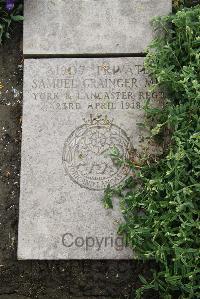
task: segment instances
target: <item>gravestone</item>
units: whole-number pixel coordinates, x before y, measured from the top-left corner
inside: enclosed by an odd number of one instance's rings
[[[75,55],[80,54],[90,55],[91,54],[110,54],[119,53],[123,54],[144,52],[153,36],[153,32],[150,23],[153,17],[168,14],[171,9],[171,0],[33,0],[27,0],[23,3],[25,7],[24,12],[25,17],[24,26],[24,54],[30,55],[71,54]]]
[[[128,159],[134,152],[142,150],[142,135],[137,123],[142,121],[144,113],[143,107],[146,97],[158,103],[163,94],[148,92],[149,77],[145,72],[143,65],[143,58],[125,58],[119,58],[35,59],[25,60],[24,82],[23,127],[21,183],[20,213],[19,232],[19,247],[18,256],[22,259],[124,259],[132,257],[131,251],[121,244],[122,240],[116,235],[118,224],[122,219],[117,204],[113,210],[106,210],[103,206],[102,201],[103,191],[108,185],[115,186],[124,181],[129,176],[129,168],[125,165],[118,166],[109,154],[114,150],[118,152],[123,158]]]
[[[24,61],[24,98],[23,109],[21,183],[18,252],[18,259],[129,259],[133,257],[132,250],[127,247],[127,241],[117,234],[118,225],[123,221],[118,200],[114,200],[114,209],[105,210],[102,202],[103,192],[108,185],[114,187],[125,181],[131,173],[126,163],[118,164],[111,154],[118,153],[124,160],[133,158],[145,148],[144,133],[137,124],[144,120],[144,102],[147,98],[155,105],[160,105],[164,96],[162,92],[149,92],[148,88],[151,80],[144,68],[144,57],[88,57],[94,54],[123,54],[143,52],[153,35],[149,22],[152,16],[169,13],[171,1],[127,0],[114,0],[106,1],[86,0],[32,1],[26,0],[25,5],[24,44],[24,54],[33,57]],[[80,54],[87,56],[87,58],[35,58],[42,54],[46,56]]]

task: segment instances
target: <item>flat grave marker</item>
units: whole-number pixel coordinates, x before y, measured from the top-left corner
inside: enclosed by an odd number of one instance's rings
[[[24,33],[23,44],[24,54],[29,55],[55,55],[62,54],[66,55],[73,54],[71,55],[110,54],[125,54],[140,53],[144,52],[152,39],[153,35],[153,30],[150,23],[153,17],[165,15],[171,12],[172,0],[33,0],[26,0],[24,3]]]
[[[129,170],[125,165],[117,166],[110,155],[112,150],[118,151],[122,157],[129,158],[133,150],[140,152],[143,145],[141,129],[136,124],[143,121],[144,113],[143,107],[146,97],[158,104],[163,93],[148,93],[148,86],[150,79],[144,69],[143,58],[71,58],[49,59],[25,59],[24,80],[24,89],[22,155],[18,255],[18,259],[130,259],[133,252],[122,243],[122,238],[116,234],[119,222],[123,221],[119,206],[118,200],[115,201],[113,210],[105,210],[102,201],[103,192],[107,185],[115,186],[124,181],[129,175]]]

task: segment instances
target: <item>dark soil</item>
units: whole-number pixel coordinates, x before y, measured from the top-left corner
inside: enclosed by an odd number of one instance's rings
[[[138,285],[138,273],[144,272],[148,273],[148,265],[144,265],[136,261],[18,261],[16,256],[17,242],[18,212],[20,177],[21,120],[22,106],[22,81],[23,71],[22,69],[23,61],[21,49],[22,31],[21,25],[18,25],[12,39],[7,41],[4,45],[0,47],[0,154],[0,259],[0,299],[13,299],[18,298],[22,299],[33,298],[39,298],[46,299],[56,298],[60,299],[69,298],[133,298],[133,291]]]

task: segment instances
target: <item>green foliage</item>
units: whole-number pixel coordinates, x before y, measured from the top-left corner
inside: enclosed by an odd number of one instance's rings
[[[172,4],[174,9],[178,9],[180,6],[184,4],[184,0],[172,0]]]
[[[11,11],[13,12],[7,12],[5,8],[5,0],[0,0],[0,45],[1,45],[3,40],[10,37],[10,35],[9,33],[13,22],[18,22],[23,20],[23,16],[21,16],[22,10],[22,4],[19,3],[22,1],[18,1],[18,3],[16,3],[15,8]]]
[[[119,196],[125,221],[119,228],[120,233],[125,234],[138,258],[144,260],[152,260],[156,262],[157,268],[151,269],[152,277],[150,281],[141,276],[142,287],[137,290],[137,298],[142,298],[144,292],[150,289],[157,292],[161,298],[170,299],[200,298],[199,281],[199,250],[200,216],[199,211],[200,189],[200,6],[180,10],[174,15],[157,19],[153,22],[157,28],[163,28],[165,33],[157,38],[149,49],[145,65],[151,75],[157,79],[157,84],[152,85],[151,90],[159,87],[167,90],[167,98],[164,108],[154,109],[147,104],[146,111],[147,122],[151,125],[152,138],[163,136],[164,153],[158,158],[150,157],[141,160],[139,169],[134,162],[129,162],[132,171],[132,175],[123,186],[113,190],[109,187],[105,194],[105,201],[108,201],[108,206],[113,206],[110,202],[114,193]]]
[[[173,10],[176,11],[181,8],[186,7],[190,7],[194,5],[196,5],[200,3],[200,0],[172,0],[172,2]]]

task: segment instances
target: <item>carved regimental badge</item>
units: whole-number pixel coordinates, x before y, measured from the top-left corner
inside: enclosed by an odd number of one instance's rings
[[[94,190],[101,190],[106,188],[109,183],[111,187],[117,185],[125,179],[129,172],[129,168],[125,165],[116,165],[110,154],[113,149],[116,149],[123,158],[128,159],[130,151],[130,142],[124,130],[114,124],[106,117],[102,118],[101,116],[94,118],[90,115],[90,120],[85,122],[82,126],[78,127],[68,138],[65,143],[63,153],[63,161],[64,167],[67,173],[73,181],[82,187]]]

